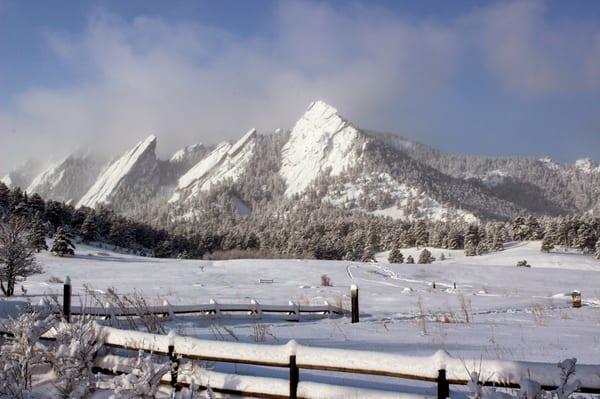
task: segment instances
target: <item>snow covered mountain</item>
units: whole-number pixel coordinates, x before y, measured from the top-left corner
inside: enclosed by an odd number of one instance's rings
[[[171,203],[185,202],[197,197],[202,193],[207,191],[213,186],[226,181],[236,182],[243,173],[246,167],[252,158],[256,144],[256,130],[251,128],[243,137],[233,144],[226,142],[221,143],[211,152],[182,176],[179,179],[176,191],[169,201]]]
[[[77,202],[93,184],[105,163],[102,158],[89,152],[83,153],[79,152],[70,155],[59,162],[52,165],[37,176],[33,180],[26,190],[28,194],[38,193],[44,198],[64,202]]]
[[[24,189],[28,186],[40,171],[41,167],[40,162],[33,160],[28,160],[23,164],[13,169],[8,173],[1,178],[0,181],[8,187],[13,188],[20,187],[18,188]]]
[[[155,152],[156,146],[156,137],[152,135],[138,143],[131,149],[105,169],[91,187],[79,201],[76,207],[95,207],[102,204],[111,204],[117,209],[123,210],[134,203],[134,199],[148,200],[155,194],[160,178],[158,171],[159,165]]]
[[[345,170],[355,165],[360,155],[358,151],[364,142],[364,138],[355,127],[340,117],[336,109],[321,101],[316,101],[309,106],[306,112],[295,125],[291,131],[289,140],[283,148],[280,174],[287,183],[286,196],[302,193],[316,178],[324,174],[332,176],[338,176]]]
[[[600,169],[594,161],[587,159],[579,160],[572,164],[559,163],[549,158],[517,157],[486,157],[445,153],[429,146],[405,139],[394,134],[372,133],[381,141],[403,152],[412,158],[447,175],[483,185],[496,197],[510,202],[530,213],[555,215],[570,213],[587,212],[600,217]]]
[[[217,214],[221,217],[234,213],[236,217],[257,212],[278,212],[301,201],[316,207],[326,206],[409,220],[422,219],[474,221],[478,219],[509,219],[524,213],[546,214],[587,213],[600,217],[600,167],[594,160],[584,159],[565,165],[547,158],[492,158],[449,154],[398,135],[374,132],[357,127],[342,117],[335,108],[321,101],[314,101],[291,129],[260,135],[253,128],[235,143],[223,142],[215,146],[196,144],[182,148],[165,161],[156,157],[157,139],[151,135],[102,169],[102,163],[90,156],[73,155],[42,172],[31,163],[15,170],[3,178],[5,185],[22,187],[52,199],[77,202],[77,206],[95,207],[102,204],[122,213],[133,214],[147,221],[173,221],[191,216],[201,218]]]

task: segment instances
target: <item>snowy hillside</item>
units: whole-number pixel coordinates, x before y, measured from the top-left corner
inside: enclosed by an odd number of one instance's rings
[[[346,169],[356,164],[357,160],[360,156],[358,152],[362,143],[362,137],[358,130],[349,123],[340,117],[336,109],[321,101],[316,101],[309,106],[306,112],[295,125],[292,130],[288,141],[282,151],[282,159],[280,173],[287,184],[286,195],[289,196],[303,192],[316,178],[326,173],[332,176],[339,175]]]
[[[89,152],[85,153],[74,153],[57,163],[51,166],[40,174],[34,179],[26,190],[28,194],[39,193],[43,198],[66,202],[70,202],[77,203],[95,181],[104,165],[102,160]]]
[[[100,204],[110,204],[121,191],[126,190],[130,190],[135,183],[138,187],[145,183],[151,185],[158,180],[157,172],[158,165],[155,153],[156,143],[156,137],[152,135],[139,143],[120,158],[111,164],[100,176],[93,185],[81,199],[77,204],[77,207],[86,206],[92,208]]]
[[[380,263],[304,260],[248,260],[210,261],[143,258],[81,245],[75,258],[56,258],[44,252],[39,257],[45,273],[32,277],[22,284],[30,295],[59,292],[63,285],[52,282],[51,277],[71,276],[75,295],[84,295],[83,284],[88,284],[100,294],[112,287],[119,293],[127,295],[139,291],[151,302],[166,299],[172,304],[208,303],[212,299],[222,303],[246,303],[253,299],[265,304],[287,304],[289,300],[304,304],[340,303],[348,307],[350,284],[358,284],[360,291],[361,323],[352,325],[348,318],[295,323],[268,319],[263,321],[271,335],[266,337],[266,343],[281,343],[293,338],[307,345],[371,350],[416,355],[430,355],[443,348],[456,357],[554,362],[569,357],[577,357],[580,363],[597,363],[600,353],[597,337],[598,312],[600,304],[597,282],[600,275],[600,261],[577,253],[540,253],[539,241],[508,246],[504,251],[487,255],[466,258],[458,251],[431,249],[436,258],[443,252],[448,259],[427,265],[387,264],[384,254],[379,256]],[[169,322],[169,326],[184,334],[215,340],[214,321],[193,316],[178,318]],[[254,322],[243,318],[226,318],[221,321],[232,333],[218,339],[252,342]],[[572,309],[569,294],[574,288],[582,291],[584,307]],[[529,260],[531,268],[516,268],[516,260]],[[320,286],[321,277],[325,274],[331,278],[332,286]],[[403,249],[403,254],[416,256],[420,249]],[[260,283],[260,279],[273,280],[271,284]]]
[[[406,220],[426,219],[436,221],[462,220],[470,223],[478,221],[477,217],[469,212],[443,205],[418,189],[399,182],[387,173],[369,175],[362,175],[352,181],[337,185],[333,185],[324,199],[328,203],[339,206],[345,209],[364,209],[372,214]]]
[[[252,158],[256,142],[256,130],[252,129],[234,144],[223,142],[179,179],[177,189],[175,193],[168,202],[172,203],[176,203],[180,201],[188,201],[209,190],[212,186],[227,180],[234,182],[239,178]]]
[[[37,174],[41,171],[42,165],[37,161],[32,160],[28,160],[28,161],[12,170],[1,178],[0,181],[8,187],[13,188],[20,187],[23,191],[30,184]]]
[[[335,108],[321,101],[314,101],[291,129],[259,135],[253,128],[235,143],[222,142],[214,147],[196,144],[182,148],[166,160],[157,159],[155,153],[156,139],[151,136],[117,159],[94,180],[92,176],[99,172],[99,164],[74,156],[41,172],[32,162],[14,170],[1,180],[10,187],[18,186],[31,192],[38,191],[46,197],[63,201],[73,200],[79,206],[95,207],[99,204],[110,204],[116,211],[138,217],[144,221],[171,220],[174,207],[176,215],[204,214],[216,204],[221,209],[247,215],[250,209],[266,210],[267,203],[273,207],[289,206],[298,193],[302,201],[322,201],[347,209],[410,220],[421,218],[439,220],[507,220],[524,213],[553,216],[574,213],[600,214],[600,167],[594,160],[582,159],[570,164],[562,164],[546,158],[493,158],[449,154],[400,136],[360,129],[341,117]],[[238,212],[237,204],[245,204],[244,212]],[[208,199],[213,191],[224,195]]]

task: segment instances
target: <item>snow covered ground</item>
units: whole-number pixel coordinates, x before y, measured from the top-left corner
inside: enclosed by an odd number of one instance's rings
[[[351,325],[349,317],[297,322],[265,319],[259,322],[242,317],[208,320],[196,315],[181,317],[169,322],[168,326],[181,334],[210,339],[255,342],[257,322],[266,326],[265,343],[283,344],[292,338],[305,345],[355,349],[428,356],[443,348],[455,357],[556,362],[569,357],[577,357],[579,363],[597,364],[600,357],[600,262],[592,257],[573,252],[544,254],[539,251],[540,242],[512,243],[502,252],[476,257],[464,257],[463,251],[429,249],[437,259],[443,253],[447,259],[428,265],[387,264],[387,253],[378,254],[378,263],[305,260],[246,260],[212,261],[143,258],[82,245],[77,248],[75,258],[59,258],[43,253],[38,257],[45,270],[43,274],[29,278],[23,285],[28,297],[62,292],[62,284],[50,281],[70,275],[75,292],[86,302],[83,285],[87,284],[102,293],[113,286],[121,295],[139,291],[150,301],[160,303],[165,299],[174,304],[208,303],[211,298],[224,303],[244,303],[253,299],[266,304],[286,304],[291,300],[304,304],[340,303],[349,308],[350,284],[358,284],[360,291],[361,323]],[[324,376],[303,371],[301,379],[391,389],[423,389],[407,387],[411,382],[335,375]],[[572,309],[570,292],[576,289],[582,291],[584,307]],[[321,287],[320,283],[323,273],[331,278],[333,287]],[[419,249],[404,249],[403,254],[418,259]],[[237,372],[262,374],[250,367],[237,366]],[[532,268],[515,267],[517,261],[527,259]],[[268,374],[286,378],[283,370]],[[260,279],[272,279],[273,283],[259,283]]]

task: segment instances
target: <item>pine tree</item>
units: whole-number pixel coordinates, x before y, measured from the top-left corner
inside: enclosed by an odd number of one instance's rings
[[[541,249],[542,252],[549,253],[553,248],[554,250],[554,245],[552,240],[549,234],[546,234],[542,240]]]
[[[396,244],[392,248],[388,257],[388,262],[391,263],[403,263],[404,261],[404,257]]]
[[[416,247],[427,246],[429,242],[429,233],[427,229],[427,226],[424,221],[419,221],[415,226],[414,233],[415,239],[415,243]]]
[[[59,227],[54,236],[54,240],[53,245],[51,251],[54,255],[62,257],[68,255],[74,255],[75,246],[69,238],[66,231],[63,227]]]
[[[413,257],[411,256],[413,255],[409,255],[406,260],[406,263],[409,264],[414,264],[415,262]]]
[[[375,260],[375,252],[373,248],[370,244],[367,244],[364,251],[363,252],[361,259],[362,262],[374,262]]]
[[[423,250],[420,254],[418,261],[419,264],[428,264],[432,263],[433,260],[435,260],[432,255],[430,251],[426,249],[423,249]]]
[[[40,218],[39,213],[33,220],[31,224],[30,233],[30,244],[35,251],[39,253],[42,250],[48,250],[48,247],[46,243],[46,229]]]
[[[89,212],[85,218],[82,225],[80,230],[83,241],[88,242],[96,240],[97,236],[96,220],[92,212]]]
[[[577,231],[577,235],[575,241],[575,247],[582,251],[584,253],[592,253],[594,250],[596,239],[595,241],[594,233],[589,224],[583,222]]]
[[[462,249],[464,245],[464,239],[462,235],[459,231],[455,230],[452,230],[449,235],[448,242],[448,248],[453,250]]]
[[[465,235],[465,242],[464,246],[466,256],[473,256],[477,255],[477,251],[480,240],[479,229],[477,225],[470,225],[466,234]]]

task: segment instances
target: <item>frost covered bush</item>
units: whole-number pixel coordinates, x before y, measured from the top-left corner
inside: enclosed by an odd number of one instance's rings
[[[6,224],[0,222],[0,290],[7,296],[13,296],[16,282],[20,279],[24,279],[35,274],[41,273],[42,269],[36,261],[34,254],[35,250],[30,243],[30,234],[26,220],[21,218],[15,218]]]
[[[543,391],[541,386],[538,382],[531,379],[522,379],[519,384],[520,388],[517,397],[505,392],[499,392],[494,388],[486,388],[480,380],[480,375],[476,372],[469,373],[470,380],[467,386],[470,392],[469,398],[474,399],[566,399],[571,398],[573,393],[582,386],[578,379],[569,384],[569,380],[575,373],[577,359],[571,358],[558,363],[557,367],[561,369],[561,379],[560,384],[557,389],[551,392],[547,392]]]
[[[96,387],[96,376],[93,372],[94,359],[103,344],[103,339],[93,319],[86,317],[82,317],[71,323],[64,323],[59,326],[56,338],[56,343],[48,358],[56,377],[55,388],[59,398],[76,399],[89,397]]]
[[[331,279],[328,275],[324,274],[322,275],[321,276],[321,286],[328,287],[332,286],[333,285]]]
[[[7,340],[0,349],[0,399],[29,399],[35,397],[31,390],[33,373],[35,367],[43,364],[46,357],[46,349],[39,344],[40,337],[51,328],[55,320],[55,316],[34,312],[28,312],[5,324],[2,329],[13,335],[12,339]]]
[[[110,398],[114,399],[155,398],[159,387],[161,378],[171,369],[171,364],[163,364],[161,365],[153,363],[151,355],[145,356],[143,351],[139,350],[136,362],[130,373],[115,377],[112,382],[114,393]]]

